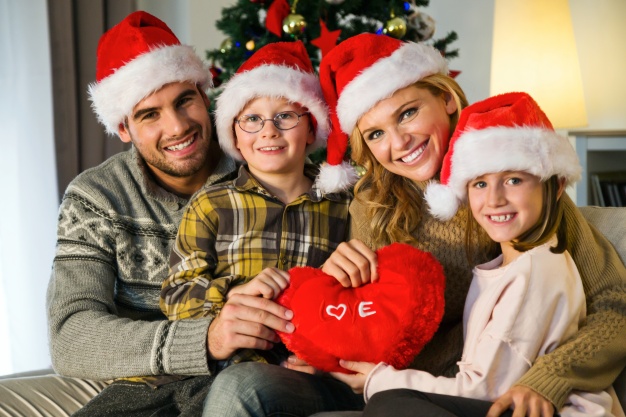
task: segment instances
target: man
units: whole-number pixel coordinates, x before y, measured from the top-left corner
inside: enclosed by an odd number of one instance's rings
[[[191,195],[203,186],[234,178],[236,163],[222,152],[214,136],[208,110],[209,103],[204,89],[211,86],[210,72],[190,46],[183,46],[164,22],[142,11],[131,14],[101,37],[98,48],[96,82],[88,88],[94,111],[108,132],[133,145],[131,150],[115,155],[97,167],[83,172],[67,187],[59,212],[57,249],[48,291],[49,336],[53,367],[61,376],[12,381],[1,401],[8,412],[20,415],[33,415],[35,409],[55,415],[72,414],[108,384],[99,382],[136,376],[171,375],[171,383],[160,388],[163,392],[199,378],[183,378],[189,375],[205,375],[207,390],[215,371],[212,352],[233,354],[239,348],[268,349],[278,338],[274,330],[288,331],[290,312],[269,300],[243,295],[231,299],[218,317],[168,322],[158,307],[161,283],[168,273],[170,251],[185,207]],[[141,381],[140,386],[152,390]]]

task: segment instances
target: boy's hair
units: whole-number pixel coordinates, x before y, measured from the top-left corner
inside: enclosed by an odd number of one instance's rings
[[[351,158],[359,165],[365,167],[365,173],[356,184],[354,189],[355,197],[367,206],[371,221],[371,226],[374,241],[379,245],[385,245],[395,242],[407,242],[412,240],[412,233],[417,227],[422,217],[424,206],[422,188],[411,179],[392,173],[382,166],[372,154],[359,130],[355,128],[350,136]],[[453,99],[457,104],[457,111],[450,115],[450,133],[454,130],[459,118],[460,111],[467,106],[468,102],[463,91],[456,81],[447,75],[439,74],[432,74],[412,84],[419,88],[425,89],[435,96],[445,99]],[[359,193],[366,190],[370,190],[369,195],[365,198]]]
[[[554,253],[562,253],[566,250],[567,242],[566,227],[564,213],[564,203],[558,194],[559,190],[559,177],[555,175],[542,182],[543,197],[542,212],[536,224],[512,241],[513,248],[520,252],[524,252],[548,242],[555,233],[558,239],[557,245],[549,249]],[[475,248],[482,248],[478,250],[493,250],[493,246],[497,245],[480,226],[473,216],[470,209],[468,211],[465,239],[466,251],[469,262],[473,264],[477,255]]]

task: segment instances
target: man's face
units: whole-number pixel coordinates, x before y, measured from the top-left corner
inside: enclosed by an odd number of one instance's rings
[[[140,101],[134,108],[126,125],[121,125],[118,132],[122,141],[132,143],[156,177],[162,180],[169,178],[188,178],[206,174],[212,130],[208,110],[208,100],[192,82],[176,82],[167,85]]]

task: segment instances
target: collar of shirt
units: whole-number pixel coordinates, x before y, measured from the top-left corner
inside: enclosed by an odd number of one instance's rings
[[[276,198],[268,192],[248,170],[246,165],[240,166],[238,175],[234,182],[234,187],[240,191],[253,191],[271,198]],[[304,174],[310,179],[314,181],[311,189],[306,193],[302,195],[306,198],[314,202],[318,202],[325,198],[326,199],[337,202],[343,199],[341,193],[329,193],[325,194],[320,191],[315,182],[315,179],[319,171],[319,167],[318,166],[310,164],[305,165]]]

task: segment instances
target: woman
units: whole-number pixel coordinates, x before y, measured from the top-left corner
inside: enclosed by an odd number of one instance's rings
[[[325,97],[331,109],[332,128],[327,150],[328,165],[321,169],[318,186],[326,191],[349,186],[355,177],[344,159],[350,133],[351,158],[367,171],[355,186],[355,199],[350,207],[352,240],[341,245],[324,265],[323,270],[341,281],[344,286],[356,286],[376,279],[376,259],[373,250],[393,242],[406,242],[432,253],[443,264],[446,275],[446,311],[439,332],[410,366],[437,375],[454,376],[462,348],[462,312],[472,276],[464,245],[464,225],[468,211],[463,207],[449,222],[439,222],[427,212],[422,193],[428,181],[438,178],[451,134],[454,130],[460,110],[467,105],[463,92],[454,80],[447,76],[446,62],[435,49],[419,44],[402,42],[386,36],[361,34],[342,42],[322,59],[320,77]],[[608,241],[588,225],[569,198],[564,196],[567,231],[570,243],[568,249],[581,272],[588,304],[588,322],[570,342],[538,360],[513,388],[494,403],[488,416],[497,416],[514,405],[516,415],[552,415],[554,408],[560,409],[572,388],[594,391],[604,389],[612,383],[626,363],[626,269]],[[205,415],[263,416],[281,412],[291,415],[305,416],[321,411],[358,409],[360,405],[338,384],[328,377],[289,372],[283,368],[244,364],[226,369],[215,380],[205,406]],[[476,246],[473,261],[479,264],[495,256]],[[287,368],[309,372],[314,371],[296,358],[290,358]]]

